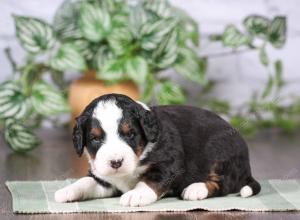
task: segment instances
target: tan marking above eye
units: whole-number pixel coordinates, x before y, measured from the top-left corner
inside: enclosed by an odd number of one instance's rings
[[[101,137],[102,133],[102,129],[98,127],[99,128],[92,128],[91,130],[91,134],[97,137]]]
[[[121,129],[123,133],[124,134],[128,134],[130,131],[130,126],[128,122],[123,122],[121,125]]]

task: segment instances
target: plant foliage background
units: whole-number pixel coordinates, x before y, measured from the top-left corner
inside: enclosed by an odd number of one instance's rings
[[[231,108],[230,103],[218,99],[206,98],[212,87],[217,85],[207,77],[206,72],[210,57],[201,55],[199,45],[200,36],[198,24],[183,10],[175,7],[165,0],[139,1],[133,4],[124,0],[100,0],[76,1],[66,0],[57,11],[51,23],[46,22],[38,18],[14,15],[14,19],[17,37],[21,45],[27,52],[27,57],[23,65],[16,65],[10,50],[6,50],[7,56],[11,63],[14,74],[10,80],[0,84],[0,116],[4,125],[4,136],[6,141],[13,150],[20,152],[30,150],[39,144],[39,140],[32,131],[39,126],[41,121],[45,118],[51,118],[69,111],[67,101],[67,86],[64,80],[66,74],[70,71],[84,72],[91,69],[96,70],[96,77],[103,80],[108,84],[117,83],[124,80],[131,80],[138,84],[144,101],[161,104],[184,104],[186,100],[186,94],[184,88],[160,74],[167,70],[172,70],[183,77],[199,85],[202,89],[200,99],[202,107],[206,107],[225,115],[231,123],[241,131],[252,135],[258,128],[267,127],[279,127],[286,132],[292,132],[298,130],[300,106],[297,96],[286,105],[286,97],[280,97],[280,91],[285,84],[283,76],[283,64],[281,60],[271,60],[266,49],[268,45],[276,49],[282,48],[286,41],[286,20],[285,16],[266,17],[255,15],[250,15],[241,22],[242,28],[228,24],[222,33],[210,36],[211,42],[221,42],[224,47],[231,48],[232,53],[256,50],[261,63],[265,68],[269,78],[264,90],[261,94],[255,93],[252,98],[242,109],[237,111]],[[51,77],[51,82],[44,79],[47,75]]]

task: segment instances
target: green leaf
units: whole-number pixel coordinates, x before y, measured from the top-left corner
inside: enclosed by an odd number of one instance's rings
[[[244,20],[244,24],[248,32],[249,33],[253,36],[256,36],[265,39],[267,38],[268,31],[270,24],[271,23],[269,19],[262,16],[252,15],[253,16],[249,16]]]
[[[275,69],[275,80],[277,87],[282,87],[284,83],[284,81],[282,75],[283,70],[282,65],[282,61],[280,60],[276,60],[275,65],[274,63]]]
[[[137,57],[130,58],[127,60],[125,65],[127,76],[128,74],[129,78],[136,82],[138,84],[144,84],[148,73],[148,65],[145,59],[141,57],[135,56]]]
[[[148,20],[147,12],[145,10],[140,4],[135,5],[137,6],[133,6],[129,8],[129,28],[135,38],[139,38],[140,36],[140,30],[141,28]]]
[[[143,1],[144,8],[157,15],[158,17],[163,18],[167,18],[172,16],[172,12],[171,7],[168,1],[166,0],[150,0],[152,1],[147,0],[145,1]]]
[[[111,25],[112,27],[110,14],[105,10],[102,8],[98,8],[100,7],[95,5],[89,4],[82,4],[82,6],[80,18],[79,22],[80,24],[80,28],[84,37],[89,40],[93,42],[98,42],[103,39],[106,38],[111,30]]]
[[[104,67],[109,60],[113,59],[113,55],[111,51],[108,46],[104,45],[100,47],[99,48],[97,52],[94,56],[93,63],[94,66],[98,72],[101,72]]]
[[[33,149],[38,146],[40,142],[36,136],[27,128],[19,122],[16,121],[12,119],[8,119],[5,123],[4,137],[6,142],[10,147],[13,151],[22,153]]]
[[[153,65],[161,69],[164,69],[170,66],[176,61],[177,57],[177,51],[178,47],[177,38],[177,32],[174,30],[165,37],[162,42],[158,45],[157,49],[153,51],[152,56],[152,61]]]
[[[298,129],[299,128],[299,124],[298,124],[297,120],[296,120],[289,118],[280,118],[276,120],[276,125],[280,128],[285,132],[291,134],[291,133],[295,133]]]
[[[276,48],[281,48],[285,44],[286,38],[286,17],[282,17],[278,16],[279,17],[275,17],[272,21],[268,31],[268,39],[271,44]]]
[[[13,81],[9,81],[2,83],[0,86],[0,119],[12,118],[19,119],[25,118],[29,113],[31,109],[31,104],[29,100],[27,98],[22,92],[20,86],[17,82]]]
[[[234,26],[232,25],[228,25],[230,26],[227,26],[222,36],[222,41],[224,46],[228,46],[230,47],[237,48],[241,46],[248,45],[250,42],[251,44],[252,39],[250,36],[244,35]]]
[[[122,80],[124,77],[124,63],[120,60],[108,60],[100,71],[97,71],[97,78],[100,79],[113,83]]]
[[[230,123],[237,131],[242,133],[248,136],[252,136],[256,133],[257,129],[254,122],[246,118],[244,118],[240,116],[235,116],[230,119]]]
[[[186,39],[190,39],[192,43],[196,46],[199,46],[199,42],[200,36],[199,31],[199,27],[198,23],[183,10],[182,9],[173,7],[173,9],[177,17],[178,15],[179,19],[179,37],[184,44],[186,43]]]
[[[153,96],[155,86],[156,82],[155,78],[153,74],[147,74],[146,84],[144,84],[142,94],[142,100],[147,103],[148,102],[150,101]]]
[[[16,29],[16,34],[21,44],[24,49],[31,53],[40,53],[46,51],[54,46],[56,39],[55,40],[54,32],[51,26],[45,22],[41,20],[35,18],[19,16],[14,16],[15,23]]]
[[[269,62],[269,59],[267,54],[266,51],[265,44],[264,46],[260,48],[259,53],[260,62],[265,66],[268,66]]]
[[[108,39],[109,45],[111,49],[112,47],[113,52],[117,55],[121,55],[125,53],[128,48],[130,47],[132,40],[133,39],[129,29],[125,27],[121,28],[115,28]]]
[[[32,92],[31,100],[35,111],[44,116],[49,116],[58,115],[64,113],[69,112],[69,106],[66,97],[58,90],[57,90],[50,85],[45,83],[46,82],[40,82],[33,85]]]
[[[58,9],[55,14],[53,22],[53,27],[56,33],[58,38],[62,40],[75,39],[79,39],[83,36],[79,28],[78,19],[78,18],[80,14],[80,5],[81,5],[80,1],[65,0]]]
[[[273,88],[274,82],[272,75],[269,75],[269,78],[266,86],[263,92],[262,97],[263,98],[267,97],[271,92]]]
[[[207,60],[198,58],[196,53],[191,49],[186,47],[184,47],[178,49],[178,57],[176,62],[174,66],[175,71],[190,80],[195,82],[201,85],[205,85],[207,84],[206,71],[206,61]]]
[[[173,18],[169,18],[167,19],[161,19],[152,23],[147,23],[143,25],[140,32],[141,40],[141,45],[143,49],[148,50],[152,50],[156,49],[159,43],[163,41],[164,37],[174,29],[177,23],[177,20]]]
[[[57,70],[62,71],[72,70],[79,71],[83,71],[87,68],[86,63],[78,48],[73,44],[71,43],[67,43],[61,45],[54,57],[51,58],[49,62],[50,62],[51,67]]]
[[[165,81],[167,82],[162,82],[160,85],[160,89],[157,94],[157,97],[156,97],[159,104],[163,105],[174,104],[182,104],[186,101],[185,96],[181,88],[177,85],[171,82]]]

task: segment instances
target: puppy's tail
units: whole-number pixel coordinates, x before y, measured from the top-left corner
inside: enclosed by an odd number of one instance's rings
[[[258,194],[260,192],[261,188],[260,184],[251,176],[247,179],[246,184],[246,185],[241,188],[240,193],[241,197],[245,198]]]

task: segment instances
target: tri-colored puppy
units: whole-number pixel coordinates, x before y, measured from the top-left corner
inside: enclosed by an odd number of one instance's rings
[[[186,200],[201,200],[209,197],[222,196],[232,193],[240,192],[241,197],[248,197],[259,193],[260,185],[251,175],[247,146],[243,139],[234,128],[214,113],[199,108],[186,106],[157,106],[149,108],[145,104],[135,101],[124,95],[116,94],[109,94],[100,97],[91,102],[77,119],[77,123],[73,132],[73,141],[76,150],[80,157],[84,153],[88,157],[91,169],[89,175],[78,180],[74,183],[59,190],[55,194],[56,202],[65,202],[96,198],[111,197],[121,195],[120,204],[124,206],[143,206],[154,202],[166,195],[180,196]]]

